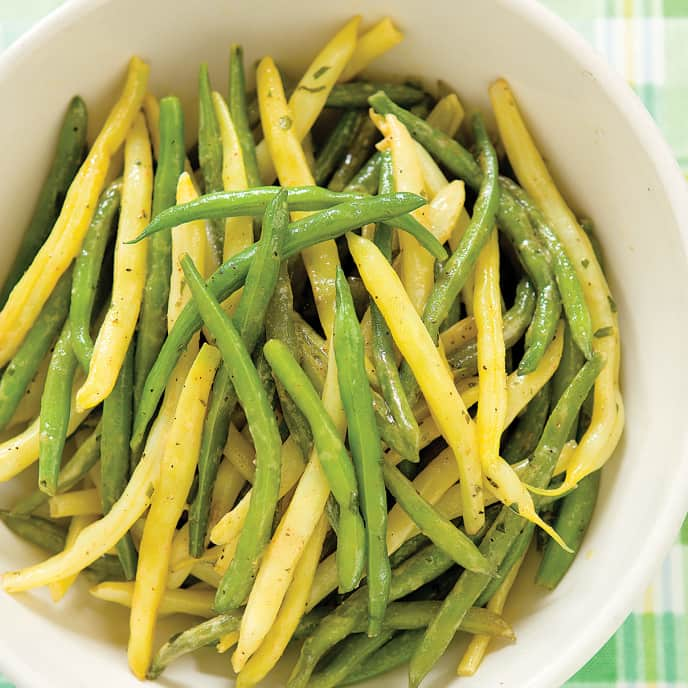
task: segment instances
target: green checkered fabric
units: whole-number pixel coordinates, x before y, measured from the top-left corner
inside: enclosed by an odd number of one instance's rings
[[[565,19],[578,31],[632,84],[665,135],[683,169],[688,173],[688,129],[684,124],[688,95],[688,0],[543,0],[545,4]],[[566,684],[566,688],[688,688],[688,519],[683,526],[679,540],[674,546],[657,576],[620,629],[589,663]],[[61,4],[63,0],[0,0],[0,50],[8,45],[48,12]],[[0,676],[0,688],[13,687]]]

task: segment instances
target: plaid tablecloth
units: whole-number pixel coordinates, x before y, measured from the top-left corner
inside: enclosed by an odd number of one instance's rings
[[[688,109],[688,0],[541,0],[576,28],[633,86],[669,141],[681,166],[688,174],[688,127],[685,122]],[[566,688],[688,688],[688,520],[685,521],[679,538],[652,584],[638,600],[633,611],[616,634],[585,667],[566,684]],[[0,0],[0,51],[4,48],[63,0]],[[13,687],[0,676],[0,688]]]

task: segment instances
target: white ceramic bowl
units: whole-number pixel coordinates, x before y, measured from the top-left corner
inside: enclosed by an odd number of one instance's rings
[[[605,251],[609,273],[620,312],[623,347],[623,386],[627,407],[627,428],[621,445],[604,473],[600,503],[580,557],[555,593],[541,594],[523,583],[506,612],[518,632],[518,642],[489,655],[475,678],[460,681],[463,686],[554,688],[582,666],[618,627],[667,551],[688,506],[688,457],[686,439],[688,361],[683,344],[688,332],[686,241],[688,206],[683,179],[665,143],[636,97],[569,28],[531,0],[460,0],[426,3],[404,0],[356,0],[346,3],[205,0],[195,3],[178,0],[75,0],[53,14],[0,58],[0,151],[0,205],[2,209],[0,271],[7,268],[46,166],[63,109],[72,93],[82,93],[90,106],[92,130],[99,123],[119,86],[128,57],[135,52],[152,62],[152,88],[157,94],[177,93],[189,104],[194,95],[198,62],[208,60],[216,88],[225,89],[229,42],[243,42],[248,63],[269,52],[291,71],[303,67],[321,44],[350,14],[361,12],[368,23],[390,13],[407,34],[405,42],[379,63],[383,71],[442,78],[455,87],[466,103],[487,107],[486,86],[499,74],[508,77],[560,185],[576,211],[594,217]],[[23,688],[116,688],[139,685],[127,670],[125,650],[128,621],[126,612],[88,598],[85,585],[54,607],[44,591],[13,597],[0,593],[0,667]],[[159,683],[168,686],[225,686],[228,659],[208,650],[171,667]],[[39,553],[1,532],[0,569],[5,570],[34,561]],[[450,652],[425,685],[450,686],[458,654]],[[405,686],[403,670],[378,680],[376,686]],[[0,504],[7,504],[17,487],[0,489]],[[163,623],[163,634],[180,627],[180,619]],[[269,685],[283,685],[284,672]]]

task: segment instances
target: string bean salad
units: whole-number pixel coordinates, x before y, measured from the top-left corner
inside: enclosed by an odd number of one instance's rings
[[[574,215],[555,186],[505,79],[488,86],[500,144],[479,111],[466,119],[459,97],[446,83],[376,82],[361,77],[371,62],[403,38],[388,18],[361,34],[356,16],[328,41],[296,83],[268,56],[256,63],[254,91],[248,91],[241,46],[229,50],[229,91],[212,84],[207,65],[199,67],[196,128],[190,132],[179,98],[150,94],[148,64],[133,57],[120,95],[93,143],[87,142],[87,105],[75,96],[64,115],[55,157],[0,295],[0,481],[37,468],[36,489],[0,510],[0,518],[11,532],[48,552],[49,559],[1,577],[2,588],[11,593],[47,586],[57,602],[82,572],[91,577],[94,597],[130,608],[129,665],[137,678],[155,678],[179,657],[208,645],[228,654],[227,671],[241,688],[260,684],[291,645],[298,651],[288,688],[350,685],[408,663],[409,686],[418,686],[459,632],[472,637],[456,668],[459,676],[475,673],[493,638],[516,638],[502,611],[527,553],[541,558],[536,583],[555,589],[577,554],[594,509],[602,469],[623,430],[617,315],[590,223]],[[188,615],[184,629],[159,648],[154,642],[157,620],[172,613]]]

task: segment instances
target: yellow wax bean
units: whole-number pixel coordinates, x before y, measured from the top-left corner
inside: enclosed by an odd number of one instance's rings
[[[389,326],[393,338],[414,374],[436,421],[455,456],[461,477],[466,507],[465,524],[468,533],[477,532],[484,521],[484,511],[482,503],[482,474],[478,452],[475,427],[455,386],[452,377],[395,272],[374,244],[353,234],[348,234],[349,248],[368,290]]]
[[[315,182],[303,152],[293,119],[294,115],[285,98],[280,75],[272,59],[267,57],[260,61],[257,71],[257,92],[265,141],[282,186],[314,185]],[[340,264],[335,241],[329,240],[305,249],[301,254],[309,277],[321,323],[328,338],[331,336],[334,318],[336,268]],[[304,216],[299,213],[293,213],[294,220]]]
[[[606,364],[594,383],[594,401],[591,422],[574,453],[565,481],[557,492],[562,493],[572,488],[585,476],[599,469],[613,453],[622,432],[624,415],[623,402],[619,388],[620,345],[617,315],[607,282],[589,239],[558,190],[542,157],[522,117],[508,83],[501,78],[490,87],[490,95],[501,138],[512,166],[519,181],[541,209],[561,242],[575,269],[583,289],[595,332],[604,332],[605,336],[594,337],[593,350],[604,355]]]
[[[289,122],[298,143],[302,141],[322,111],[330,92],[353,54],[357,41],[357,32],[361,17],[356,16],[349,21],[324,47],[313,60],[297,85],[289,101]],[[256,154],[260,173],[264,183],[271,184],[276,175],[275,169],[276,163],[273,152],[270,148],[267,138],[256,146]],[[265,133],[265,126],[261,111],[261,120]],[[281,79],[278,75],[280,91],[282,90]]]
[[[96,515],[102,513],[102,505],[98,490],[94,488],[90,489],[80,490],[65,493],[53,496],[49,500],[49,509],[51,518],[60,518],[89,515]]]
[[[275,621],[307,543],[312,536],[321,517],[330,492],[328,483],[317,456],[317,451],[313,451],[291,501],[265,553],[242,618],[236,658],[248,659],[259,647]],[[328,369],[322,396],[323,403],[341,436],[345,434],[346,420],[339,392],[334,354],[330,351]]]
[[[379,116],[372,114],[376,125],[385,138],[378,145],[378,150],[391,150],[394,179],[394,187],[397,192],[411,192],[419,195],[424,193],[424,181],[414,142],[408,131],[394,115]],[[416,238],[405,232],[398,233],[401,253],[400,275],[404,287],[416,311],[421,314],[434,283],[434,257],[420,245]],[[410,214],[427,229],[432,229],[427,206],[423,206]]]
[[[139,113],[135,119],[126,141],[123,185],[114,261],[112,297],[102,325],[97,336],[87,378],[77,394],[77,404],[80,409],[92,408],[105,399],[114,387],[136,327],[146,278],[147,260],[147,240],[134,244],[126,244],[144,230],[150,220],[153,183],[153,167],[150,141],[143,114]]]
[[[128,655],[130,667],[137,677],[144,678],[152,657],[153,637],[158,610],[165,591],[172,541],[177,523],[184,509],[197,464],[207,403],[215,373],[220,361],[219,351],[206,343],[201,349],[189,371],[180,394],[174,417],[165,446],[158,482],[152,497],[151,507],[145,523],[140,549],[130,620],[130,632]]]
[[[148,65],[135,56],[130,62],[125,86],[119,99],[113,108],[67,193],[62,210],[50,234],[32,262],[12,291],[0,315],[0,368],[4,367],[14,355],[59,280],[79,251],[106,181],[112,157],[121,146],[128,131],[141,106],[146,90],[149,69]]]
[[[235,670],[240,670],[237,679],[237,688],[250,688],[262,680],[280,659],[293,635],[304,612],[320,557],[324,540],[329,527],[326,516],[322,515],[301,556],[295,570],[293,579],[273,625],[256,652],[242,667],[240,657],[236,665],[232,662]]]
[[[389,17],[385,17],[366,32],[360,36],[349,61],[339,78],[340,82],[349,81],[362,72],[370,63],[402,41],[404,36],[394,25]]]
[[[179,613],[208,618],[214,617],[215,613],[212,608],[215,594],[215,590],[199,589],[194,588],[165,590],[158,611],[158,617]],[[100,583],[89,590],[90,594],[99,599],[127,607],[131,607],[135,586],[134,582],[113,582]]]

